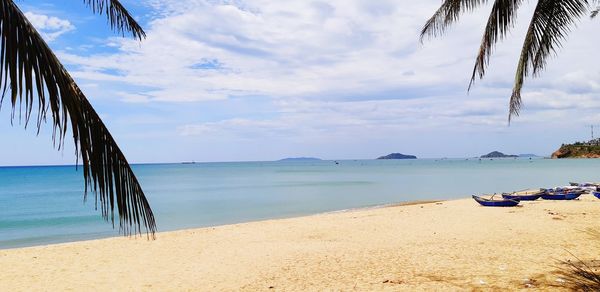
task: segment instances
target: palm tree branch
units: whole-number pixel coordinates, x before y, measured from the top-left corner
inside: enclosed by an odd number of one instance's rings
[[[143,29],[124,7],[118,0],[83,0],[86,5],[91,8],[94,13],[101,14],[106,14],[108,22],[113,30],[120,33],[124,36],[127,31],[135,38],[140,39],[147,37]]]
[[[592,17],[590,18],[595,18],[598,14],[600,11],[600,1],[596,0],[593,0],[591,4],[590,5],[594,7],[591,11],[590,16]]]
[[[524,83],[524,79],[531,74],[535,76],[545,68],[547,57],[554,52],[556,48],[561,46],[561,41],[565,39],[575,21],[584,15],[589,6],[588,0],[539,0],[534,11],[522,48],[516,72],[514,85],[509,105],[509,123],[513,115],[518,116],[521,105],[521,91]]]
[[[429,37],[436,37],[442,35],[448,27],[458,20],[460,16],[463,12],[471,11],[483,4],[484,4],[489,0],[444,0],[440,7],[426,23],[421,31],[420,38],[422,43],[426,36]]]
[[[33,106],[37,101],[37,124],[38,132],[50,113],[53,131],[53,140],[60,150],[68,129],[72,131],[77,157],[81,156],[85,186],[85,198],[90,189],[95,192],[96,204],[100,204],[103,218],[111,220],[114,226],[115,200],[119,219],[120,230],[125,234],[140,233],[142,224],[147,232],[154,234],[156,227],[153,213],[137,179],[125,157],[99,116],[75,82],[39,34],[12,0],[0,0],[0,88],[4,88],[0,106],[6,93],[10,94],[13,118],[19,104],[18,114],[25,113],[25,126],[27,126],[33,110]]]
[[[522,0],[496,0],[493,5],[491,12],[486,25],[484,33],[473,70],[469,86],[469,91],[477,76],[481,79],[484,77],[486,68],[489,64],[489,60],[493,51],[493,49],[496,43],[504,38],[513,24],[516,18],[516,13],[522,2]]]
[[[551,53],[556,52],[556,48],[561,47],[561,42],[566,39],[566,37],[570,31],[571,26],[575,24],[575,20],[579,19],[586,13],[588,6],[587,1],[577,0],[562,0],[552,4],[557,4],[564,3],[563,7],[559,5],[554,7],[554,12],[549,17],[547,23],[544,27],[541,35],[539,47],[532,64],[533,75],[536,76],[545,68],[547,62],[547,58]]]

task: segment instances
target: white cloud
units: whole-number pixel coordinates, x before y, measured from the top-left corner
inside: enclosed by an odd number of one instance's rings
[[[156,101],[198,101],[214,99],[216,95],[248,95],[297,96],[364,94],[409,86],[424,86],[442,78],[429,72],[441,63],[423,54],[415,58],[411,57],[419,48],[417,37],[422,18],[416,12],[429,13],[434,5],[425,5],[431,9],[423,9],[421,4],[400,7],[385,1],[378,4],[362,1],[334,1],[330,3],[302,1],[254,1],[238,5],[200,1],[183,1],[179,4],[166,3],[175,13],[154,20],[149,26],[148,37],[142,44],[129,40],[113,40],[121,44],[119,54],[86,57],[63,53],[61,57],[69,63],[83,67],[75,76],[96,80],[116,78],[105,70],[118,70],[124,77],[117,80],[159,89],[146,92]],[[206,59],[216,60],[224,67],[213,70],[199,69],[192,67]],[[171,94],[176,87],[179,94]],[[185,7],[185,11],[174,9]]]
[[[106,42],[118,49],[113,54],[81,55],[72,50],[60,54],[61,59],[73,67],[74,76],[88,82],[119,85],[112,95],[110,86],[102,86],[107,96],[117,96],[127,102],[186,104],[206,103],[258,96],[267,97],[273,111],[253,116],[206,112],[197,113],[213,116],[200,122],[194,119],[172,116],[182,125],[176,130],[183,136],[217,136],[246,139],[295,137],[321,139],[342,136],[358,139],[366,137],[388,137],[393,133],[415,133],[432,129],[452,133],[483,132],[506,132],[508,100],[523,34],[531,12],[531,3],[520,12],[520,20],[508,39],[497,47],[485,80],[477,81],[472,92],[467,94],[466,89],[488,9],[484,8],[466,16],[442,38],[419,43],[419,31],[424,22],[437,8],[439,1],[344,0],[316,1],[295,0],[285,1],[260,0],[236,1],[200,0],[168,1],[153,0],[148,2],[155,7],[154,19],[147,26],[148,38],[141,43],[128,39],[112,38]],[[599,72],[589,58],[600,41],[588,37],[595,34],[597,23],[585,18],[560,51],[560,57],[550,61],[548,71],[535,81],[528,80],[525,88],[523,115],[515,120],[514,125],[563,126],[600,121],[600,115],[592,113],[598,109]]]
[[[70,21],[56,17],[42,14],[38,14],[33,12],[26,12],[25,15],[27,18],[33,25],[42,35],[47,41],[53,41],[61,35],[67,32],[71,31],[75,29],[75,27]]]

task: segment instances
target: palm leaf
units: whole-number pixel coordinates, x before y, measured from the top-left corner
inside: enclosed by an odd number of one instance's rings
[[[142,28],[118,0],[83,0],[86,5],[91,8],[94,13],[102,14],[106,14],[108,22],[113,30],[123,35],[127,32],[130,32],[134,38],[140,39],[145,38],[146,34]]]
[[[547,59],[552,53],[555,53],[557,48],[561,46],[561,42],[565,39],[575,21],[584,15],[589,7],[589,2],[585,0],[539,0],[535,9],[528,29],[525,38],[517,67],[514,85],[509,105],[509,123],[513,115],[518,116],[521,105],[521,92],[525,78],[531,75],[536,76],[545,68]]]
[[[496,0],[494,4],[486,25],[485,31],[482,39],[478,55],[474,67],[469,85],[469,91],[477,76],[481,79],[484,77],[486,67],[488,66],[490,57],[494,46],[498,41],[504,38],[513,24],[516,18],[516,13],[523,1],[521,0]]]
[[[590,16],[592,17],[590,18],[595,18],[598,14],[600,11],[600,1],[596,0],[593,0],[591,4],[589,5],[593,5],[595,8],[591,10]]]
[[[559,47],[570,31],[576,20],[582,17],[589,8],[592,18],[596,17],[600,11],[600,0],[538,0],[537,4],[524,41],[515,76],[515,81],[510,100],[509,109],[509,124],[513,115],[518,117],[521,106],[521,92],[525,78],[530,75],[537,76],[545,68],[548,57]],[[481,43],[469,84],[469,91],[477,77],[483,78],[485,74],[495,44],[504,38],[515,21],[517,11],[524,0],[495,0]],[[440,7],[426,23],[421,32],[421,42],[426,37],[436,37],[442,35],[449,26],[458,20],[462,13],[470,11],[487,2],[487,0],[444,0]],[[594,5],[595,9],[590,9]]]
[[[441,6],[427,22],[422,29],[421,34],[421,41],[423,41],[425,37],[434,37],[441,36],[450,25],[457,21],[462,13],[470,11],[487,2],[487,0],[444,0]]]
[[[72,131],[76,152],[81,155],[85,185],[85,199],[90,188],[95,193],[96,205],[100,204],[102,216],[108,221],[109,217],[114,227],[115,217],[115,206],[118,212],[120,230],[126,234],[141,233],[141,225],[145,227],[146,232],[154,234],[156,227],[153,213],[136,177],[122,152],[94,109],[66,70],[39,34],[12,0],[0,0],[0,86],[2,90],[1,106],[6,95],[10,98],[13,116],[19,104],[19,115],[24,112],[25,127],[29,124],[34,105],[37,104],[37,132],[50,114],[53,127],[53,139],[60,149],[68,129]]]

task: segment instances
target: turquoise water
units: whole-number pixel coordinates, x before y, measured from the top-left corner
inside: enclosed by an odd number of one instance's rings
[[[600,159],[557,160],[543,159],[497,159],[493,160],[463,159],[434,160],[420,159],[416,160],[376,160],[342,161],[337,166],[333,161],[301,162],[259,162],[135,165],[134,170],[138,176],[155,213],[159,231],[163,231],[237,223],[264,219],[289,217],[414,200],[447,199],[466,197],[474,193],[502,192],[533,187],[549,187],[566,184],[570,181],[600,181]],[[118,236],[118,229],[113,229],[111,224],[104,222],[94,207],[93,195],[84,205],[82,173],[71,166],[51,167],[0,167],[0,248],[8,248]]]

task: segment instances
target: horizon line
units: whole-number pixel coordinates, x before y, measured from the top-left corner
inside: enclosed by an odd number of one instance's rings
[[[299,158],[297,157],[288,157],[275,160],[242,160],[236,161],[232,160],[228,161],[200,161],[192,160],[172,162],[140,162],[130,163],[130,165],[156,165],[179,164],[199,164],[222,163],[237,163],[242,162],[246,163],[257,162],[279,162],[282,160],[290,158]],[[422,160],[445,159],[491,159],[489,158],[482,158],[479,156],[471,156],[467,157],[418,157],[414,159],[388,159],[366,158],[354,158],[332,159],[324,159],[318,158],[314,161],[356,161],[379,160]],[[0,165],[0,168],[15,168],[38,167],[83,167],[83,164],[32,164],[30,165]],[[539,158],[543,158],[548,156],[541,156],[534,154]],[[302,158],[317,158],[315,157],[299,157]],[[513,157],[516,158],[530,158],[528,157]],[[494,158],[497,159],[507,159],[505,158]]]

